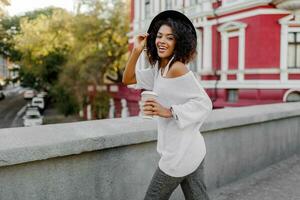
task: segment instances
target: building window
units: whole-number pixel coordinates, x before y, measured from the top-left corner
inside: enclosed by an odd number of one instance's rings
[[[288,68],[300,68],[300,32],[290,32],[288,35]]]
[[[202,43],[202,30],[198,29],[196,29],[197,37],[197,52],[194,59],[187,65],[189,65],[189,69],[192,71],[198,73],[196,72],[201,72],[203,70],[202,61],[202,57],[203,53],[202,48],[203,48]]]
[[[241,2],[241,0],[223,0],[223,4],[226,6],[227,5],[231,5]]]
[[[150,0],[145,0],[145,17],[146,19],[150,17]]]
[[[189,65],[189,69],[194,72],[195,72],[199,71],[197,69],[198,66],[197,65],[197,58],[196,58],[190,62]]]
[[[167,10],[172,9],[172,0],[165,0],[165,10]]]
[[[190,6],[196,5],[200,3],[200,0],[190,0]]]
[[[227,101],[233,103],[238,101],[238,90],[236,89],[228,89],[227,92]]]
[[[226,72],[229,70],[230,58],[229,49],[230,51],[230,46],[234,44],[230,43],[230,38],[238,37],[238,42],[237,46],[238,50],[238,64],[237,68],[241,73],[236,73],[238,82],[239,81],[244,81],[244,74],[243,72],[245,68],[245,46],[246,30],[247,24],[240,22],[233,21],[220,25],[222,26],[218,27],[218,31],[221,32],[221,68],[222,72]],[[228,75],[227,77],[227,73],[221,73],[221,80],[223,81],[227,81]]]
[[[296,91],[292,93],[287,96],[286,102],[300,102],[300,92],[298,91]]]

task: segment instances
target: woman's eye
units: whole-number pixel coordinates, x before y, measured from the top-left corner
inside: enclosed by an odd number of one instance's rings
[[[156,38],[161,38],[161,35],[157,35]]]
[[[166,38],[169,40],[173,40],[175,38],[171,37]]]

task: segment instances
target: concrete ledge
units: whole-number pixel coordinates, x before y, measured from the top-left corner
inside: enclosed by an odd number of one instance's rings
[[[207,121],[203,125],[200,130],[205,132],[214,130],[240,126],[247,125],[275,120],[292,117],[300,116],[300,103],[296,102],[294,103],[282,103],[263,105],[259,105],[243,107],[235,107],[222,109],[214,110]]]
[[[157,167],[159,156],[156,151],[156,122],[136,117],[122,119],[113,119],[43,126],[28,128],[22,128],[0,129],[0,200],[37,200],[41,199],[48,200],[58,200],[65,199],[80,200],[87,199],[91,200],[102,199],[116,200],[123,199],[139,200],[143,198],[152,176]],[[201,129],[206,143],[207,151],[205,166],[205,177],[208,189],[212,190],[253,173],[290,156],[300,151],[300,103],[277,104],[225,109],[213,111]],[[185,199],[184,198],[179,186],[170,199],[175,200]]]
[[[62,124],[47,125],[35,127],[0,129],[0,167],[40,160],[98,150],[155,141],[156,139],[156,120],[143,119],[139,117],[131,117],[129,118],[124,118],[100,120]],[[230,128],[240,126],[286,118],[300,116],[300,103],[286,103],[280,104],[263,105],[215,110],[211,114],[201,128],[202,133],[220,129]]]
[[[46,159],[92,151],[146,142],[154,141],[156,137],[155,121],[145,120],[135,116],[131,118],[99,120],[84,122],[69,123],[31,127],[18,128],[0,129],[0,167],[33,161]]]

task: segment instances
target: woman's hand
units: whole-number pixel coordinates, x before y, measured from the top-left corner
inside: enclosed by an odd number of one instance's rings
[[[156,115],[161,117],[168,118],[172,117],[172,115],[171,111],[167,108],[164,107],[158,103],[155,99],[150,99],[150,98],[146,100],[144,106],[143,105],[143,110],[145,115]]]
[[[148,33],[141,33],[143,34],[138,34],[135,38],[134,45],[134,49],[139,50],[137,51],[143,52],[141,51],[145,48],[147,37],[148,37]]]

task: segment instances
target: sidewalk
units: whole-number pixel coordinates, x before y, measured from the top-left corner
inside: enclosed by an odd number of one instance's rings
[[[233,183],[225,186],[212,192],[210,196],[212,200],[300,200],[300,154],[291,157],[286,160],[282,161],[271,166],[250,176]]]

